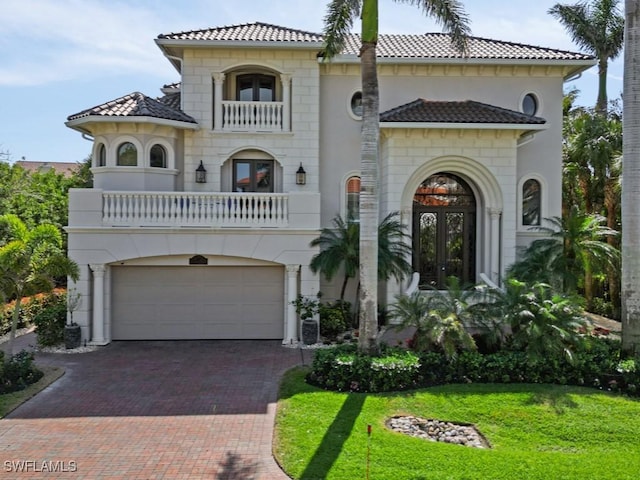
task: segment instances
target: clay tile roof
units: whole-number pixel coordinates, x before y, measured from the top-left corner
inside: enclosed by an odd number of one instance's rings
[[[315,33],[278,26],[259,22],[245,24],[173,33],[159,35],[157,39],[184,40],[223,41],[270,42],[291,42],[318,43],[322,42],[322,35]]]
[[[473,101],[428,101],[424,99],[418,99],[412,102],[381,113],[380,122],[391,122],[442,123],[515,124],[546,124],[546,119],[529,115],[495,106]]]
[[[452,42],[449,34],[443,33],[429,33],[422,35],[380,35],[377,46],[377,56],[383,58],[420,58],[459,59],[466,58],[470,59],[547,60],[591,60],[594,58],[584,54],[509,42],[473,37],[468,37],[468,51],[466,57],[457,50]],[[349,35],[342,54],[351,55],[359,55],[360,43],[360,35]]]
[[[174,98],[161,101],[146,96],[139,92],[135,92],[130,94],[100,105],[90,108],[68,117],[69,121],[91,116],[131,117],[142,116],[191,123],[197,123],[192,117],[179,110],[179,99],[176,106]]]

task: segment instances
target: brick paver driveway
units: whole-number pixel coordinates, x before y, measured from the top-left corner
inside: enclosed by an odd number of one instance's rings
[[[273,459],[271,449],[276,396],[279,380],[285,370],[304,361],[300,350],[283,348],[276,341],[176,341],[172,342],[116,342],[96,352],[73,355],[38,355],[39,362],[63,365],[67,372],[61,379],[0,421],[0,478],[149,479],[287,479]],[[304,352],[306,363],[310,358],[309,352]]]

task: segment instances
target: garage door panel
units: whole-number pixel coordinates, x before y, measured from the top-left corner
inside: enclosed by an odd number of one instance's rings
[[[282,338],[284,313],[284,277],[282,267],[117,267],[112,268],[112,339],[267,339]]]

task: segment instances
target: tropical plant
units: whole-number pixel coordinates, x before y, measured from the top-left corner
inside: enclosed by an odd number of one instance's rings
[[[412,340],[412,348],[418,351],[428,351],[435,347],[442,350],[447,358],[455,358],[459,350],[476,349],[475,341],[465,328],[472,324],[474,317],[471,299],[475,293],[475,289],[463,289],[456,277],[448,277],[448,290],[424,292],[416,291],[409,295],[401,295],[396,297],[396,303],[389,305],[389,315],[400,321],[400,328],[414,327],[416,331]]]
[[[314,273],[321,272],[329,282],[343,268],[344,276],[339,299],[343,303],[348,280],[355,277],[360,265],[360,224],[352,220],[345,221],[339,214],[332,221],[335,228],[325,228],[321,230],[320,236],[313,240],[310,245],[320,247],[320,252],[313,257],[310,264],[311,269]],[[400,281],[413,270],[407,259],[412,254],[405,228],[399,220],[398,212],[392,212],[384,218],[378,227],[378,255],[377,259],[378,269],[377,279],[382,282],[393,278]]]
[[[544,219],[551,225],[547,226],[533,227],[537,230],[547,234],[548,238],[535,240],[524,252],[521,259],[508,269],[508,275],[531,284],[537,281],[550,283],[556,290],[572,294],[577,293],[580,283],[584,286],[587,305],[592,297],[590,277],[596,272],[605,272],[608,267],[616,266],[619,261],[619,251],[605,241],[606,237],[619,234],[615,231],[601,224],[606,220],[600,215],[581,213],[575,205],[564,218],[556,217]]]
[[[600,113],[605,113],[607,109],[607,95],[606,84],[609,60],[614,59],[621,53],[623,45],[624,19],[618,8],[619,0],[592,0],[588,3],[585,1],[572,5],[556,4],[549,9],[548,13],[555,17],[565,28],[577,45],[587,52],[596,56],[598,60],[598,73],[599,81],[598,96],[595,109]]]
[[[361,19],[361,43],[360,54],[363,114],[362,119],[361,152],[360,229],[360,266],[359,351],[372,354],[378,351],[377,299],[378,279],[378,242],[377,229],[379,217],[378,192],[379,108],[379,93],[376,60],[376,47],[378,39],[378,0],[332,0],[328,6],[328,12],[325,18],[323,58],[326,62],[341,52],[355,20]],[[444,28],[452,33],[452,40],[462,52],[466,46],[466,36],[469,32],[467,20],[460,3],[456,0],[395,0],[399,3],[406,3],[421,7],[425,13],[443,24]]]
[[[494,290],[492,308],[488,310],[494,318],[501,319],[506,328],[504,332],[504,341],[510,340],[514,348],[525,351],[531,360],[537,360],[549,355],[557,355],[563,353],[571,359],[573,349],[578,345],[581,339],[579,332],[585,327],[581,309],[575,297],[567,296],[555,293],[550,285],[538,282],[530,285],[510,277],[505,283],[504,290]]]
[[[74,280],[78,280],[79,270],[77,264],[68,258],[64,253],[61,232],[52,224],[42,224],[30,230],[19,217],[10,214],[0,216],[0,224],[2,231],[0,238],[0,289],[7,298],[15,298],[15,304],[8,347],[8,354],[7,358],[11,358],[16,331],[21,308],[21,301],[24,296],[46,291],[51,291],[55,285],[55,279],[65,276],[69,276]]]
[[[640,288],[638,282],[640,275],[640,104],[640,66],[637,60],[640,56],[640,0],[625,0],[625,33],[623,97],[624,116],[623,135],[624,143],[623,147],[624,157],[623,167],[622,212],[622,347],[626,354],[640,353]]]

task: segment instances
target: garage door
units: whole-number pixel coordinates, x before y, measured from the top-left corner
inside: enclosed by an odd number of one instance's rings
[[[284,297],[284,276],[283,267],[147,267],[127,267],[112,267],[112,336],[113,340],[195,339],[283,339]]]

